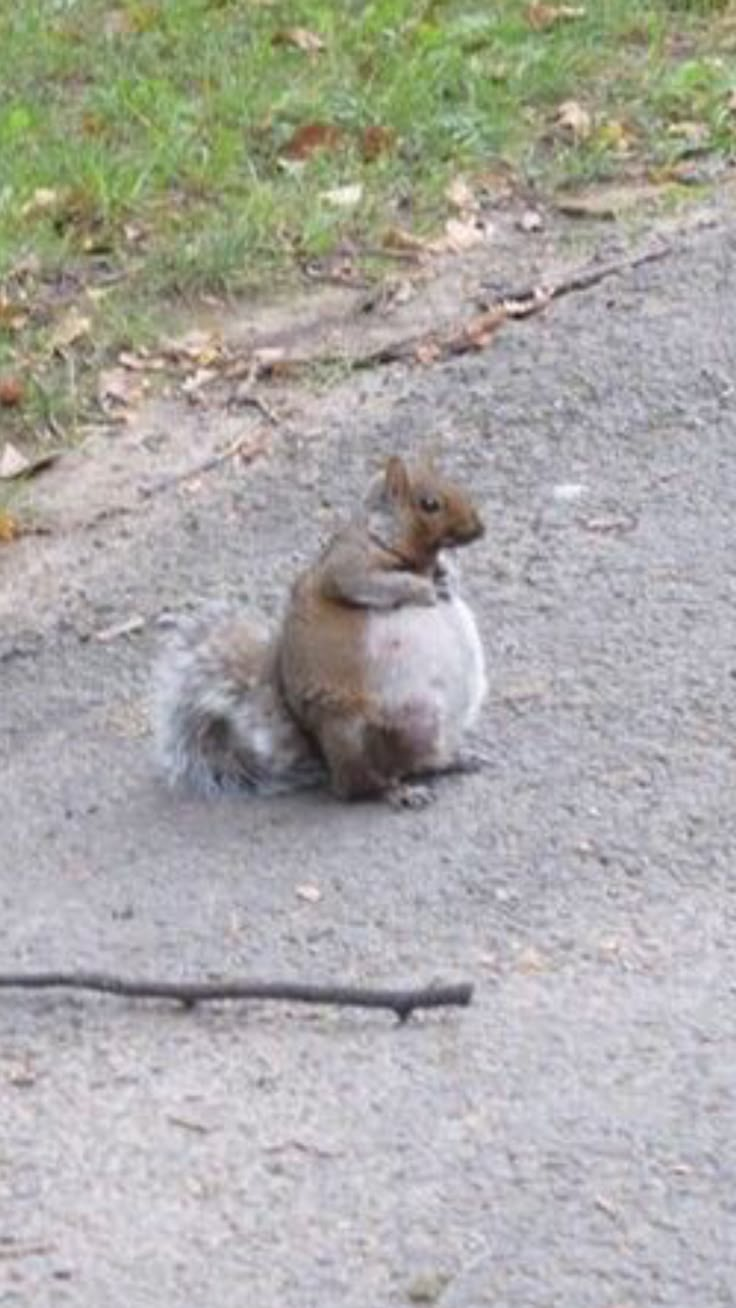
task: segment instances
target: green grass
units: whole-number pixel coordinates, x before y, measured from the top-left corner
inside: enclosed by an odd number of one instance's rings
[[[238,0],[50,0],[25,0],[0,11],[0,371],[19,371],[30,379],[27,404],[0,419],[39,432],[52,420],[72,431],[86,379],[113,348],[150,334],[176,298],[271,289],[308,258],[320,257],[345,241],[355,250],[375,248],[390,225],[428,232],[446,216],[445,186],[454,175],[491,172],[502,163],[541,188],[668,166],[687,146],[667,130],[673,120],[703,123],[704,148],[730,153],[736,140],[736,114],[727,104],[736,83],[736,10],[733,4],[689,0],[588,0],[586,17],[537,32],[528,22],[526,0],[299,0],[288,4]],[[49,348],[49,334],[72,303],[94,320],[94,332],[76,345],[76,390]],[[312,122],[341,128],[341,143],[295,166],[280,153],[296,129]],[[593,113],[594,128],[587,141],[566,143],[549,130],[556,106],[573,97]],[[274,35],[297,25],[320,36],[325,49],[312,55],[273,41]],[[348,212],[325,202],[324,191],[358,182],[364,187],[360,205]],[[389,131],[392,144],[371,161],[362,158],[363,133],[372,126]]]

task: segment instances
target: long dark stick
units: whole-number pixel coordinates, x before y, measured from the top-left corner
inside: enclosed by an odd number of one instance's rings
[[[545,303],[571,293],[589,288],[615,275],[635,270],[644,265],[669,257],[672,252],[672,247],[664,243],[629,257],[600,264],[591,263],[555,280],[526,285],[498,295],[483,298],[483,303],[489,306],[496,305],[533,303],[536,299],[543,308]]]
[[[223,1000],[271,1000],[392,1010],[403,1022],[415,1009],[427,1009],[451,1005],[467,1006],[472,999],[473,987],[469,983],[409,989],[370,989],[341,985],[316,985],[290,982],[243,981],[200,983],[152,981],[140,979],[128,979],[105,973],[75,971],[0,974],[0,989],[74,989],[106,993],[134,998],[165,998],[192,1008],[196,1003]]]

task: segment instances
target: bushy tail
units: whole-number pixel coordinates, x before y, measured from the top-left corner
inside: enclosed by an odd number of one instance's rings
[[[271,674],[270,641],[227,604],[209,604],[194,616],[179,619],[167,640],[155,668],[153,707],[155,751],[159,768],[171,786],[185,786],[203,794],[240,791],[263,794],[272,794],[318,784],[325,776],[324,765],[283,704]]]

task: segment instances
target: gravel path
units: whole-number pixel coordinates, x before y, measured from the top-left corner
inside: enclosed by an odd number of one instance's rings
[[[1,968],[92,967],[160,977],[273,976],[383,984],[472,979],[477,995],[470,1010],[422,1016],[399,1028],[390,1015],[234,1004],[184,1013],[161,1004],[6,992],[0,1004],[0,1305],[4,1308],[214,1308],[394,1308],[410,1302],[462,1308],[709,1308],[736,1304],[735,750],[736,682],[736,228],[728,215],[677,242],[670,258],[561,301],[549,314],[507,328],[484,353],[425,370],[379,369],[313,402],[311,427],[244,472],[227,463],[194,485],[26,549],[2,562],[14,601],[0,639]],[[323,796],[207,804],[163,794],[151,772],[143,713],[153,630],[100,643],[89,632],[228,588],[274,613],[297,562],[361,490],[379,452],[431,445],[455,475],[471,479],[486,506],[489,534],[467,557],[466,576],[487,647],[491,692],[481,725],[495,761],[483,775],[445,780],[431,810],[399,815],[379,805],[342,806]]]

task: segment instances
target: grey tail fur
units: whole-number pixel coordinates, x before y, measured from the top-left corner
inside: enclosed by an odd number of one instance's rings
[[[178,619],[163,648],[154,671],[153,714],[155,753],[160,772],[172,787],[184,787],[204,795],[232,792],[276,794],[321,783],[327,772],[315,748],[298,727],[283,702],[271,674],[270,640],[227,604],[206,605],[196,616]]]

